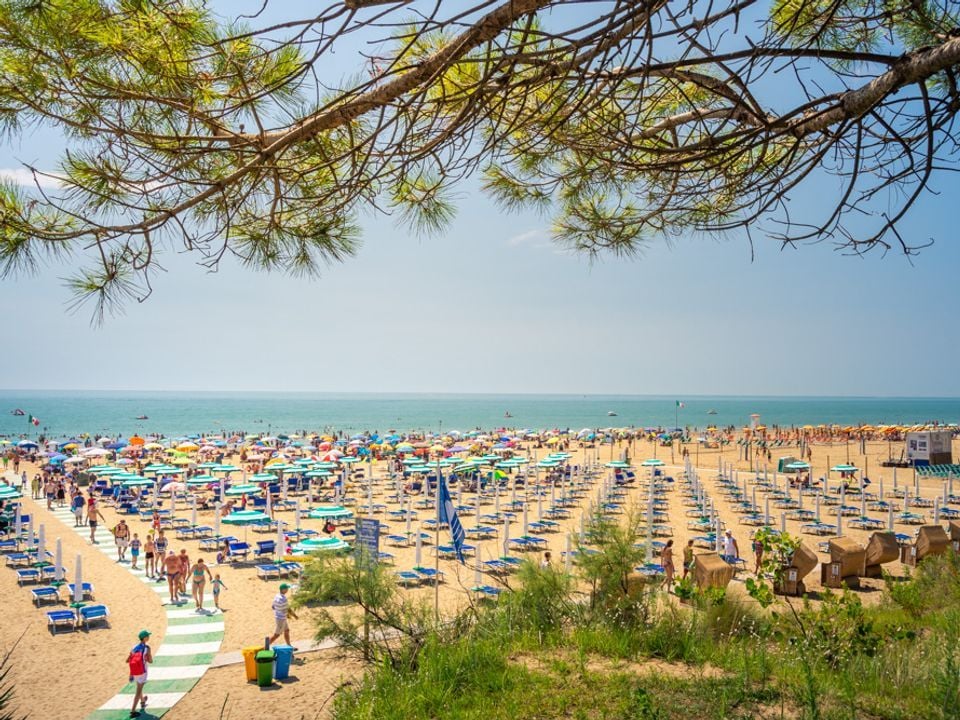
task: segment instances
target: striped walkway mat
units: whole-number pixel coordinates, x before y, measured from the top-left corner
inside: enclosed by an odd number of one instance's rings
[[[146,711],[141,715],[143,719],[161,717],[192,689],[210,666],[219,651],[224,633],[224,616],[212,607],[212,597],[208,591],[206,601],[211,603],[211,610],[202,614],[195,611],[192,600],[181,606],[164,604],[167,626],[163,644],[153,650],[154,661],[149,667],[145,693],[148,697]],[[115,696],[87,716],[87,720],[119,720],[129,718],[135,687],[133,683],[126,683]],[[167,583],[148,579],[142,569],[132,570],[127,563],[126,568],[155,592],[160,602],[165,604],[169,599]],[[93,545],[112,559],[116,559],[116,548],[112,534],[107,528],[98,527],[95,537],[99,544]],[[74,527],[74,517],[69,508],[55,508],[52,513],[67,526],[89,541],[89,527]]]

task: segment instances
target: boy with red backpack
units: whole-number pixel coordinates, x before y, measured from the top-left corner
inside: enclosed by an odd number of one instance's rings
[[[127,659],[129,670],[130,682],[134,682],[136,686],[130,717],[137,718],[145,708],[148,698],[143,692],[147,677],[147,665],[153,661],[151,650],[147,642],[151,634],[148,630],[141,630],[138,636],[139,642],[131,651]],[[140,710],[136,709],[139,702]]]

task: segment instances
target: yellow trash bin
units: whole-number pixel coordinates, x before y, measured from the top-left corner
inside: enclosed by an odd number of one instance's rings
[[[249,646],[242,649],[242,654],[244,662],[246,679],[249,683],[257,681],[257,668],[255,660],[255,656],[257,652],[263,649],[262,646]]]

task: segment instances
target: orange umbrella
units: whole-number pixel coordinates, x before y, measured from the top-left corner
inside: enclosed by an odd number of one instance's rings
[[[129,445],[144,445],[145,441],[144,438],[137,436],[133,436],[129,438]]]

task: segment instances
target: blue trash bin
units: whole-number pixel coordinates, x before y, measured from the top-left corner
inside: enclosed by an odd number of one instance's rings
[[[274,677],[278,680],[286,680],[289,676],[290,665],[292,661],[294,648],[289,645],[273,645],[272,648],[276,655]]]

